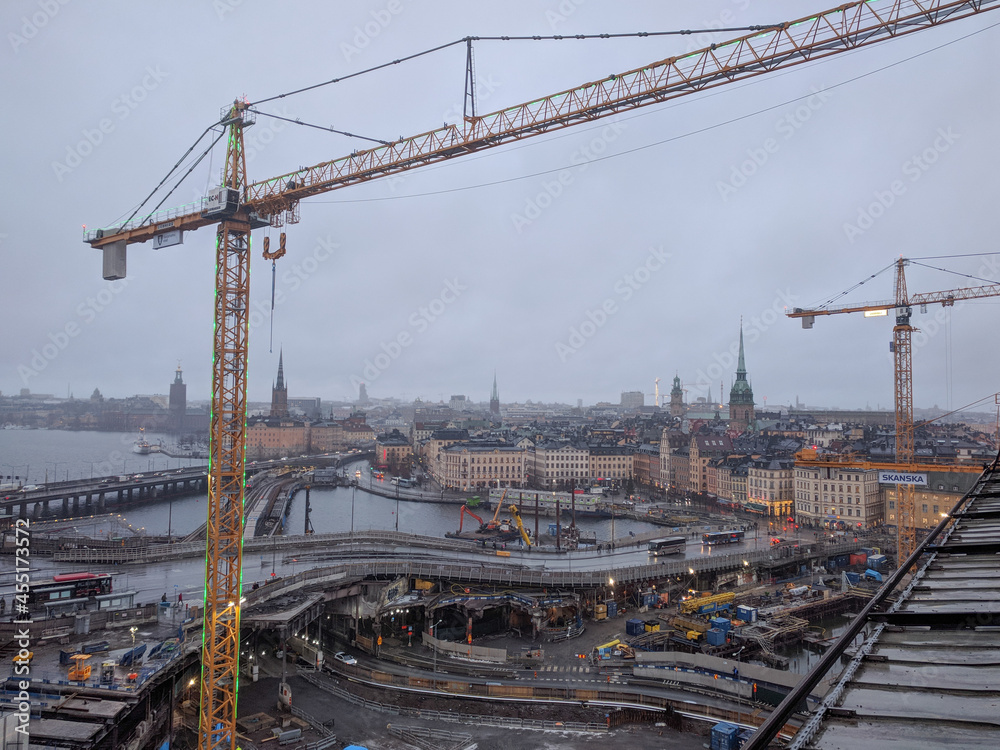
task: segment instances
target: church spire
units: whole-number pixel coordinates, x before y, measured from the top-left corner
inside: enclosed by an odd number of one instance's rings
[[[495,417],[500,417],[500,402],[497,382],[496,371],[494,371],[494,378],[490,401],[490,413]]]
[[[742,318],[741,316],[740,327],[739,350],[737,373],[737,376],[743,375],[745,380],[746,373],[746,369],[744,355],[744,343],[742,323]]]
[[[274,387],[278,389],[285,389],[283,370],[283,349],[279,351],[279,362],[277,374],[277,380]],[[742,361],[742,343],[741,345],[741,363]]]

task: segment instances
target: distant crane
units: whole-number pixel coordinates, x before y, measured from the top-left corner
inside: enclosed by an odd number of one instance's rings
[[[835,307],[824,307],[808,310],[797,308],[785,314],[789,317],[801,319],[803,328],[811,329],[817,316],[861,312],[867,317],[887,317],[890,311],[895,311],[895,324],[890,349],[894,356],[894,384],[896,439],[896,464],[899,471],[914,471],[914,444],[911,340],[914,329],[910,324],[913,305],[925,306],[934,302],[949,308],[960,300],[1000,296],[1000,284],[908,295],[904,269],[911,261],[901,257],[894,264],[896,268],[894,300]],[[897,560],[905,560],[916,547],[916,514],[913,485],[897,485]]]
[[[729,41],[655,62],[484,115],[476,113],[470,37],[462,40],[468,47],[465,102],[471,103],[462,121],[263,180],[248,181],[243,132],[257,120],[256,104],[240,99],[223,108],[219,119],[201,136],[220,128],[227,142],[222,184],[197,205],[138,215],[146,200],[124,223],[84,232],[84,241],[103,252],[103,277],[110,280],[125,278],[127,245],[151,241],[158,249],[181,244],[184,233],[206,226],[216,226],[213,352],[204,633],[200,682],[199,750],[237,750],[236,714],[240,631],[247,375],[250,304],[249,286],[251,230],[297,223],[301,199],[558,130],[847,52],[1000,8],[1000,0],[856,0],[794,21],[760,27]],[[286,253],[284,232],[277,250],[271,251],[269,237],[263,239],[264,258],[274,261]]]
[[[658,376],[655,380],[654,405],[658,409],[660,406],[660,401],[659,384],[661,379]]]

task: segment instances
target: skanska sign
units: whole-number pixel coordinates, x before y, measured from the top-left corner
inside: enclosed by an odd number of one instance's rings
[[[885,471],[879,471],[878,480],[880,484],[915,485],[927,486],[927,473],[912,473]]]

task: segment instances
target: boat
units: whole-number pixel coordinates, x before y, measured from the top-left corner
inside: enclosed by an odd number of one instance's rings
[[[138,439],[134,442],[132,450],[135,454],[146,455],[150,453],[152,449],[152,447],[149,442],[145,439],[144,428],[140,428],[140,434]]]

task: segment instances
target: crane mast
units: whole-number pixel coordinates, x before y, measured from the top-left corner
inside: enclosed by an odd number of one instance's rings
[[[896,321],[893,331],[894,386],[896,440],[895,451],[897,463],[904,465],[912,464],[914,457],[913,399],[912,386],[912,327],[910,323],[912,312],[907,296],[905,268],[908,262],[903,257],[897,260],[895,285]],[[897,560],[908,558],[916,544],[915,490],[913,484],[897,485]]]
[[[250,254],[250,233],[254,228],[298,222],[298,202],[304,198],[530,137],[783,69],[1000,8],[1000,0],[893,0],[884,8],[868,0],[856,0],[816,14],[661,61],[485,115],[467,112],[461,125],[451,125],[255,183],[247,182],[242,132],[253,123],[255,109],[241,100],[226,108],[218,124],[228,129],[225,179],[221,187],[193,209],[169,210],[105,229],[85,231],[84,241],[104,251],[104,278],[124,279],[127,245],[153,240],[157,235],[217,224],[211,432],[206,568],[205,625],[203,640],[199,750],[236,750],[236,700],[238,671],[243,509]],[[910,358],[908,316],[899,326],[898,357]]]
[[[246,399],[246,367],[248,348],[249,272],[251,222],[245,212],[237,211],[219,223],[216,244],[216,290],[214,310],[212,388],[206,563],[206,576],[198,750],[235,747],[235,725],[238,677],[243,524]],[[243,129],[253,123],[240,102],[234,103],[226,117],[228,136],[224,188],[241,192],[247,182]]]
[[[908,295],[905,270],[910,261],[901,257],[895,262],[894,299],[867,304],[809,309],[797,308],[785,314],[789,317],[802,319],[803,328],[811,329],[817,316],[859,312],[884,316],[891,310],[895,316],[891,349],[894,361],[895,448],[896,470],[919,471],[914,465],[915,453],[913,403],[912,336],[914,329],[911,324],[913,305],[940,304],[947,307],[953,306],[955,301],[1000,296],[1000,284],[990,284],[982,286]],[[917,521],[914,484],[898,485],[896,495],[897,557],[901,561],[907,558],[916,547]]]

